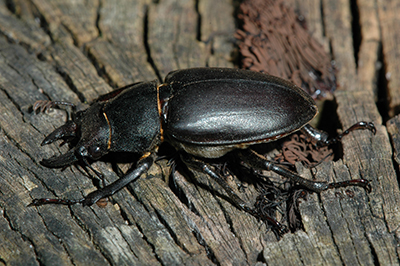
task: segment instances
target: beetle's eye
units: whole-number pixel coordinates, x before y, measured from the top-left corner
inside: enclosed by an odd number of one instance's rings
[[[101,149],[99,146],[92,146],[90,147],[89,148],[89,154],[90,154],[92,159],[98,159],[102,156]]]

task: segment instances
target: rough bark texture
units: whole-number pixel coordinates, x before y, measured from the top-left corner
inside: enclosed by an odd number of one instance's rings
[[[47,114],[34,114],[30,108],[36,100],[62,100],[76,103],[87,102],[115,88],[138,81],[160,79],[173,69],[200,66],[233,66],[232,59],[236,2],[224,0],[212,1],[145,0],[93,1],[43,0],[1,0],[0,5],[0,259],[0,265],[253,265],[257,264],[282,265],[398,265],[400,212],[399,173],[400,122],[397,115],[399,103],[400,34],[398,30],[400,5],[398,0],[331,0],[285,1],[307,19],[308,29],[333,57],[337,65],[339,87],[335,94],[335,119],[322,115],[328,125],[339,121],[340,128],[346,128],[359,120],[374,121],[378,133],[374,136],[368,131],[354,132],[343,139],[343,157],[335,162],[324,163],[311,170],[298,165],[298,172],[305,178],[332,181],[364,178],[372,181],[372,193],[367,193],[361,188],[337,189],[310,196],[299,204],[304,230],[286,234],[278,241],[275,235],[253,217],[232,206],[219,186],[201,173],[178,171],[173,182],[165,180],[168,175],[165,159],[151,167],[148,175],[115,195],[106,207],[56,206],[27,207],[33,198],[44,197],[78,198],[96,189],[88,175],[80,167],[69,167],[64,170],[43,168],[39,163],[41,159],[66,151],[68,147],[53,145],[39,147],[43,137],[65,122],[65,112],[56,109]],[[108,183],[118,178],[108,163],[98,162],[92,165],[104,173]],[[253,201],[257,192],[250,183],[243,192],[238,192],[243,199]],[[228,179],[231,186],[236,189],[235,179]]]

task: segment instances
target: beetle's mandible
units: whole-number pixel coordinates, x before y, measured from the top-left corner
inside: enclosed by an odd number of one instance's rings
[[[155,160],[159,145],[163,142],[168,142],[179,151],[183,162],[190,168],[203,171],[218,182],[227,192],[239,208],[254,214],[254,210],[246,205],[229,187],[222,176],[201,158],[218,158],[234,150],[241,150],[237,153],[246,165],[255,169],[273,171],[314,192],[320,192],[329,188],[354,185],[369,188],[368,181],[361,179],[338,183],[317,182],[304,179],[296,173],[278,165],[253,151],[251,145],[274,141],[298,130],[302,130],[314,138],[317,145],[327,145],[340,139],[354,129],[368,129],[375,133],[375,126],[369,122],[359,122],[336,138],[329,141],[326,134],[307,125],[317,113],[317,108],[313,99],[300,88],[285,80],[265,74],[245,70],[221,68],[194,68],[170,72],[161,85],[155,81],[135,83],[102,96],[92,103],[86,110],[72,113],[72,118],[45,138],[41,145],[49,144],[61,139],[70,145],[70,150],[62,155],[43,160],[41,164],[47,167],[56,168],[66,167],[79,161],[90,167],[87,159],[96,160],[111,152],[127,152],[140,154],[141,158],[134,169],[115,182],[91,193],[82,199],[71,200],[65,199],[35,199],[31,204],[36,206],[48,203],[92,205],[100,199],[112,195],[129,183],[134,181],[147,171]],[[47,108],[53,104],[65,104],[61,102],[54,102],[49,105],[40,103],[33,108]]]

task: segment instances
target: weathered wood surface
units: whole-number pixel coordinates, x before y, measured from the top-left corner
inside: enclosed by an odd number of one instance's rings
[[[178,173],[175,179],[178,192],[173,192],[163,176],[165,161],[153,166],[148,176],[118,193],[106,207],[56,206],[27,207],[33,198],[46,196],[72,198],[80,197],[94,190],[95,186],[82,169],[71,166],[64,171],[43,168],[38,162],[68,149],[54,145],[39,147],[43,137],[65,121],[65,112],[55,110],[47,114],[33,114],[29,107],[37,100],[63,100],[75,103],[89,101],[113,88],[135,82],[163,77],[171,70],[197,66],[232,66],[231,55],[233,48],[232,37],[235,29],[234,4],[230,1],[123,0],[111,1],[1,0],[0,7],[0,214],[0,264],[10,265],[252,265],[265,263],[272,265],[399,265],[400,196],[397,175],[399,171],[400,123],[398,117],[391,119],[386,129],[384,118],[398,113],[400,38],[398,30],[400,6],[398,0],[329,0],[287,1],[306,18],[310,31],[333,55],[339,70],[339,90],[335,93],[338,119],[344,128],[359,120],[374,121],[378,129],[375,137],[368,131],[354,132],[343,140],[344,158],[336,162],[324,163],[311,171],[301,167],[297,170],[305,177],[333,181],[361,178],[372,180],[372,193],[367,193],[362,189],[354,188],[354,197],[350,197],[341,189],[311,195],[299,205],[305,230],[287,234],[280,240],[253,217],[237,209],[227,202],[221,189],[206,177],[199,175],[196,182]],[[99,162],[93,165],[105,174],[109,183],[117,178],[108,164]],[[254,201],[254,189],[250,185],[240,197]],[[379,114],[375,99],[386,101]],[[361,43],[354,45],[353,37],[361,35]]]

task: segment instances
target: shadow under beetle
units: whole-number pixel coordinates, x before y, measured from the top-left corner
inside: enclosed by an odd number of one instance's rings
[[[296,173],[276,164],[249,148],[251,145],[274,141],[301,129],[315,140],[316,145],[324,146],[339,141],[343,136],[356,129],[368,129],[375,134],[376,130],[372,123],[359,122],[334,139],[329,140],[326,133],[313,128],[308,124],[317,113],[317,107],[313,99],[301,89],[293,84],[280,78],[261,73],[246,70],[219,68],[194,68],[170,72],[161,85],[155,81],[135,83],[99,97],[86,110],[72,113],[72,118],[45,138],[41,145],[45,145],[61,140],[69,144],[70,150],[65,154],[42,160],[41,164],[47,167],[56,168],[66,167],[79,161],[90,167],[87,159],[96,160],[111,152],[125,152],[136,153],[142,155],[135,167],[120,179],[80,199],[34,199],[30,205],[39,206],[47,203],[92,205],[102,198],[110,196],[145,173],[154,162],[159,145],[163,142],[168,142],[178,150],[183,161],[189,168],[203,171],[220,184],[238,207],[256,216],[256,211],[245,203],[229,186],[222,176],[201,158],[218,158],[236,149],[240,149],[238,155],[246,166],[259,170],[273,171],[314,192],[319,192],[332,188],[347,186],[361,186],[369,190],[368,181],[363,179],[334,183],[306,180]],[[64,102],[38,103],[33,109],[45,109],[56,104],[69,104]],[[280,228],[279,223],[272,219],[266,218]]]

